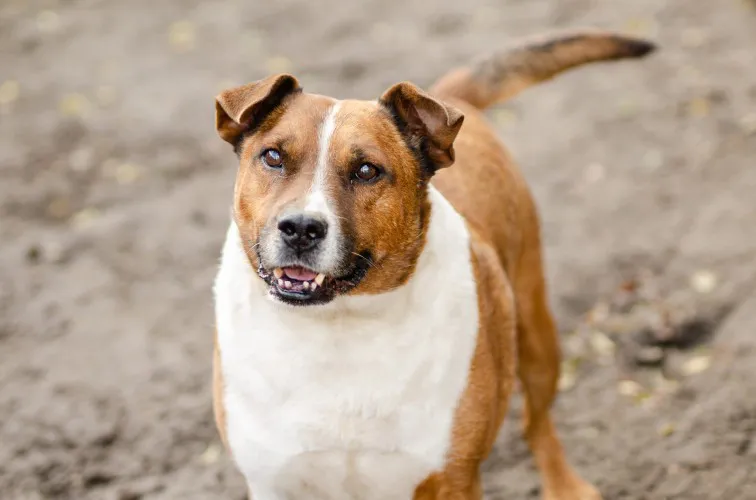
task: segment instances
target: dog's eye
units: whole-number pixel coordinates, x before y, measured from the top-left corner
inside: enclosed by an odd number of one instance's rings
[[[361,182],[368,183],[375,181],[379,177],[380,173],[379,168],[373,165],[368,163],[364,163],[354,172],[354,176],[357,180]]]
[[[267,167],[278,169],[283,166],[283,159],[281,153],[275,149],[271,148],[266,150],[261,154],[262,160]]]

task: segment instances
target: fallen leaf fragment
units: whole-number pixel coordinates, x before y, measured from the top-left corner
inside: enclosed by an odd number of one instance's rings
[[[293,69],[293,65],[291,61],[287,58],[283,56],[277,56],[269,58],[266,62],[266,67],[269,73],[275,74],[276,73],[291,73]]]
[[[683,364],[682,368],[682,372],[686,375],[693,375],[701,373],[705,371],[710,367],[711,363],[711,357],[708,355],[698,355],[688,360]]]
[[[211,443],[206,449],[200,456],[200,462],[205,465],[210,465],[216,463],[220,459],[222,452],[221,447],[215,443]]]
[[[87,208],[83,209],[75,214],[71,221],[74,226],[80,228],[88,226],[95,220],[100,216],[100,211],[92,206]]]
[[[618,383],[618,391],[621,395],[631,397],[635,397],[642,393],[644,389],[640,384],[632,380],[623,380]]]
[[[708,270],[699,270],[691,276],[691,287],[697,292],[703,294],[707,294],[713,291],[717,284],[717,278],[716,274]]]
[[[659,427],[658,431],[659,435],[663,437],[667,437],[675,433],[675,428],[674,424],[670,423],[666,423]]]
[[[195,27],[193,23],[187,20],[182,20],[173,23],[169,29],[169,44],[176,50],[180,52],[185,52],[194,48],[196,38]]]
[[[591,346],[595,353],[602,357],[609,357],[613,355],[615,351],[615,344],[608,336],[601,332],[596,331],[591,334],[590,341]]]
[[[74,93],[66,95],[59,103],[59,110],[62,115],[67,116],[78,117],[83,115],[91,108],[91,104],[87,97],[81,94]]]
[[[14,80],[6,80],[0,87],[0,105],[7,105],[12,103],[17,100],[20,94],[20,86],[18,82]]]

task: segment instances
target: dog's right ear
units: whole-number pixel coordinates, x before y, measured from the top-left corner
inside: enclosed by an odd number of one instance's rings
[[[241,135],[255,127],[272,111],[276,108],[287,95],[301,90],[299,83],[293,76],[286,74],[279,74],[221,92],[216,98],[216,128],[219,136],[236,147]]]

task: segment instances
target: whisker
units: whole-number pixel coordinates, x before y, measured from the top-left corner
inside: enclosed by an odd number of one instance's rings
[[[377,266],[375,262],[368,258],[356,252],[351,252],[352,254],[353,255],[358,257],[361,258],[367,262],[371,268],[377,268]]]

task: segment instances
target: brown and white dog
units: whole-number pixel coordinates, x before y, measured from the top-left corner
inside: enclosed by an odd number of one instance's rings
[[[446,75],[427,92],[407,82],[394,85],[376,101],[341,100],[303,92],[294,76],[278,75],[222,92],[217,99],[217,131],[235,149],[240,159],[233,200],[233,219],[228,230],[215,289],[217,330],[214,362],[215,416],[220,433],[255,500],[316,499],[481,499],[479,467],[493,446],[518,376],[526,399],[525,434],[542,477],[545,500],[599,500],[598,491],[574,472],[565,457],[548,410],[556,394],[560,362],[558,336],[547,304],[537,213],[527,185],[480,111],[536,83],[583,63],[645,56],[654,49],[651,43],[610,33],[588,31],[525,42]]]

